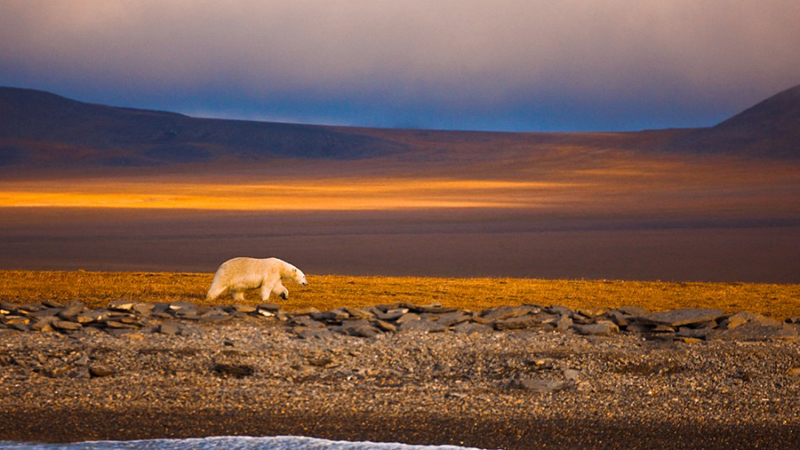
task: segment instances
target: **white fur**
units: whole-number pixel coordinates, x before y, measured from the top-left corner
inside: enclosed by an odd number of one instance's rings
[[[279,259],[275,258],[258,259],[245,257],[237,257],[224,262],[217,270],[207,295],[207,300],[214,300],[228,290],[232,293],[234,300],[239,301],[244,300],[244,292],[248,290],[259,289],[262,301],[268,300],[271,293],[288,299],[288,291],[284,286],[282,281],[292,282],[303,285],[308,285],[304,273],[294,266]]]

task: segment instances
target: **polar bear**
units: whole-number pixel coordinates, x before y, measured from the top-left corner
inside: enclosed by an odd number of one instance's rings
[[[244,301],[244,290],[260,289],[261,299],[267,301],[272,293],[284,299],[288,299],[288,291],[281,281],[288,281],[303,285],[308,284],[304,273],[296,267],[286,262],[276,258],[259,259],[244,257],[237,257],[222,263],[216,272],[207,295],[207,300],[214,300],[227,290],[231,292],[235,301]]]

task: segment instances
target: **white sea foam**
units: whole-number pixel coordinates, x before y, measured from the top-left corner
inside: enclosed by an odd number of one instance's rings
[[[453,446],[435,446],[411,445],[395,443],[353,442],[290,436],[266,437],[239,437],[231,436],[189,439],[163,439],[128,441],[103,441],[81,442],[66,444],[51,444],[8,442],[0,442],[0,449],[17,450],[218,450],[356,450],[469,450],[465,447]]]

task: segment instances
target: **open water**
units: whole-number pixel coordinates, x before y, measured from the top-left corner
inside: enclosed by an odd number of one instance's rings
[[[63,444],[55,444],[0,442],[0,449],[17,450],[218,450],[355,450],[468,450],[464,447],[454,446],[430,446],[389,443],[334,441],[306,437],[281,436],[277,437],[216,437],[189,439],[162,439],[127,441],[98,441]]]

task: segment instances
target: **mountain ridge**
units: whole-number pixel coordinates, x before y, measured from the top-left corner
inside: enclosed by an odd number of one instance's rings
[[[535,151],[556,142],[587,147],[604,147],[614,145],[620,148],[660,152],[683,152],[695,154],[727,154],[754,157],[785,159],[800,159],[800,85],[774,95],[712,127],[703,128],[651,130],[641,132],[573,133],[508,133],[468,131],[407,130],[314,125],[222,119],[197,118],[174,112],[110,106],[82,102],[41,90],[6,87],[0,87],[0,166],[61,167],[120,166],[156,166],[183,163],[202,163],[232,161],[256,161],[283,158],[350,160],[409,154],[421,161],[457,153],[468,144],[474,154],[481,152],[480,145],[495,152],[499,149],[514,148],[517,155]]]

